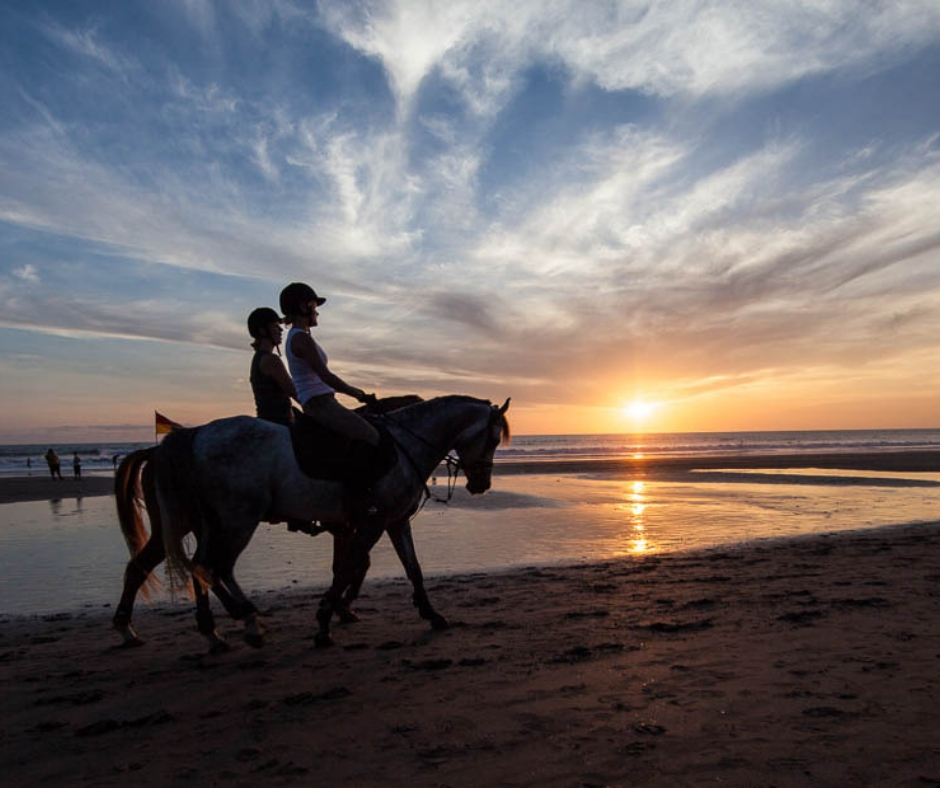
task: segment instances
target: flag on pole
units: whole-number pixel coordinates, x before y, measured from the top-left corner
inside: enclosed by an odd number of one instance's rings
[[[182,425],[174,421],[167,418],[157,411],[155,411],[155,436],[165,435],[177,429],[181,429]]]

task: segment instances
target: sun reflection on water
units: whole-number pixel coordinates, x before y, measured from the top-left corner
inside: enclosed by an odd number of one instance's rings
[[[646,529],[645,515],[648,504],[648,499],[645,493],[646,485],[644,481],[634,481],[628,485],[626,497],[629,504],[616,507],[627,514],[630,529],[626,536],[629,554],[640,554],[650,552],[653,548],[645,533]]]

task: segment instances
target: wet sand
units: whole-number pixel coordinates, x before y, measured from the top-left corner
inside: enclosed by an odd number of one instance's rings
[[[632,476],[672,474],[696,470],[725,469],[801,469],[810,468],[867,471],[910,472],[940,472],[940,452],[927,450],[839,453],[818,453],[750,455],[734,454],[700,457],[629,457],[625,458],[545,460],[540,462],[524,461],[499,462],[494,471],[498,474],[543,473],[623,472]]]
[[[79,479],[64,476],[62,480],[37,475],[33,476],[0,477],[0,504],[96,496],[113,494],[113,476],[89,476]]]
[[[732,785],[736,786],[940,785],[940,522],[764,543],[743,549],[632,558],[600,564],[445,577],[429,583],[431,598],[454,626],[436,634],[416,617],[404,582],[369,583],[358,607],[363,622],[335,628],[336,647],[317,651],[311,642],[316,591],[260,595],[269,640],[261,651],[246,646],[227,618],[221,627],[236,648],[227,655],[207,657],[187,605],[143,610],[136,621],[146,646],[121,651],[103,613],[0,619],[0,678],[4,687],[0,771],[8,785],[218,785],[481,786]]]
[[[721,469],[812,468],[866,471],[920,472],[940,472],[940,451],[902,451],[887,452],[780,455],[701,457],[664,457],[603,459],[599,460],[580,459],[498,462],[493,475],[537,473],[550,474],[593,473],[621,473],[635,477],[651,478],[676,475],[698,470]],[[90,476],[80,480],[68,478],[54,480],[46,476],[37,475],[29,477],[0,477],[0,504],[51,499],[112,494],[113,480],[111,476]]]

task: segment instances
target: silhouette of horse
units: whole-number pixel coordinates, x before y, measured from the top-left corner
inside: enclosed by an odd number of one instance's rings
[[[133,609],[138,592],[149,600],[160,583],[152,571],[166,559],[161,516],[154,481],[155,446],[127,453],[116,471],[114,488],[119,524],[131,556],[125,571],[123,591],[113,619],[113,626],[121,635],[124,648],[143,645],[132,624]],[[230,646],[216,633],[205,590],[197,584],[192,588],[197,604],[197,617],[201,630],[211,625],[211,629],[203,632],[209,640],[211,652],[227,651]],[[406,406],[422,402],[422,398],[415,395],[401,395],[378,399],[355,410],[364,415],[384,415]],[[360,620],[350,607],[357,597],[369,567],[368,557],[361,567],[360,573],[337,603],[337,613],[343,622],[354,622]],[[324,525],[321,529],[333,535],[333,572],[348,548],[351,534],[345,523]],[[223,585],[214,585],[214,590],[229,611],[239,610]],[[149,534],[141,514],[145,508],[150,522]],[[283,517],[275,514],[276,522],[283,521]]]
[[[132,556],[125,573],[124,591],[113,621],[128,646],[140,642],[130,623],[135,595],[145,585],[154,567],[166,557],[172,583],[186,582],[193,575],[197,624],[214,652],[228,647],[217,633],[207,594],[210,587],[234,619],[244,621],[246,642],[260,647],[264,633],[255,607],[245,596],[234,577],[234,565],[260,522],[275,513],[282,517],[351,525],[347,539],[337,541],[332,584],[321,600],[317,614],[319,626],[315,641],[319,647],[331,644],[330,625],[334,613],[343,613],[357,594],[369,565],[369,551],[386,531],[413,586],[413,601],[421,616],[439,630],[449,625],[429,602],[413,542],[410,520],[427,494],[426,481],[452,449],[467,478],[467,490],[476,495],[490,488],[494,453],[500,441],[510,436],[506,415],[509,399],[500,408],[489,402],[465,396],[445,396],[402,408],[380,418],[394,440],[395,464],[373,484],[372,497],[379,511],[375,516],[350,513],[343,483],[309,478],[299,469],[286,428],[249,417],[233,417],[170,433],[160,445],[127,455],[118,470],[115,487],[119,520]],[[182,539],[190,532],[197,537],[193,556],[186,555]],[[146,508],[152,525],[149,541],[141,519],[141,507]]]

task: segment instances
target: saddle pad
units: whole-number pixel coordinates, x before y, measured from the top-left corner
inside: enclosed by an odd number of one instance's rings
[[[380,443],[376,448],[363,441],[357,441],[338,434],[295,410],[295,420],[290,429],[293,451],[299,466],[307,476],[317,479],[367,485],[385,474],[395,463],[397,458],[393,440],[383,425],[369,419],[380,433]]]

